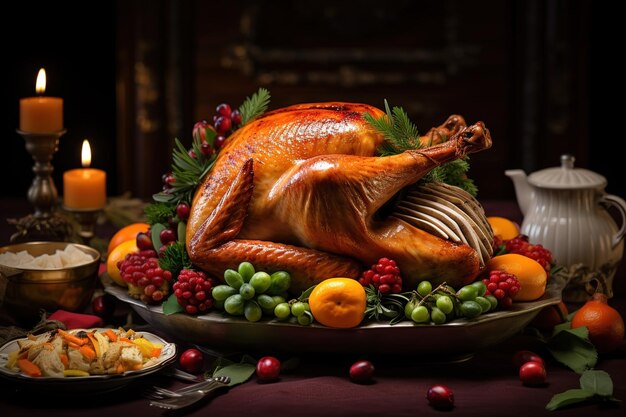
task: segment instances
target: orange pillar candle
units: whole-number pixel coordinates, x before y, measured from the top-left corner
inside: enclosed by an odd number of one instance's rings
[[[88,140],[84,140],[82,150],[82,164],[84,168],[66,171],[63,176],[64,192],[63,204],[65,208],[83,210],[100,209],[104,207],[106,203],[106,174],[103,170],[88,168],[91,161],[91,152]]]
[[[46,85],[46,78],[45,71],[42,67],[39,71],[36,82],[36,91],[39,96],[35,97],[29,97],[20,99],[20,122],[19,129],[24,132],[35,133],[44,133],[57,132],[63,130],[63,99],[56,97],[46,97],[42,96],[45,91]]]

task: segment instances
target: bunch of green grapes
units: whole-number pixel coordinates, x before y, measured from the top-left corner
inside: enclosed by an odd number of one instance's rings
[[[237,270],[227,269],[224,273],[225,284],[218,285],[212,289],[212,296],[215,301],[215,307],[235,316],[244,316],[248,321],[255,322],[261,319],[264,314],[268,316],[275,316],[275,311],[278,305],[285,304],[291,280],[289,273],[282,271],[278,271],[271,274],[261,271],[256,271],[254,266],[249,262],[241,262]]]
[[[444,283],[434,289],[429,281],[421,281],[410,300],[405,307],[405,317],[417,323],[427,323],[442,324],[457,318],[474,318],[486,312],[494,310],[497,306],[497,299],[491,295],[486,295],[486,285],[481,281],[476,281],[461,288],[457,291]]]

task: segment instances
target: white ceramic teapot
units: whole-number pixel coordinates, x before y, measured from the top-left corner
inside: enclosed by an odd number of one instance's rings
[[[563,300],[570,302],[584,302],[588,296],[585,290],[586,283],[594,279],[604,286],[608,296],[612,297],[612,281],[623,255],[623,242],[626,229],[626,203],[622,198],[608,194],[604,190],[607,184],[605,177],[589,170],[574,167],[574,157],[570,155],[561,155],[561,167],[549,168],[533,173],[528,176],[521,170],[508,170],[504,173],[512,179],[515,189],[517,200],[524,217],[520,232],[528,237],[531,243],[541,244],[552,252],[557,264],[565,268],[561,275],[567,279],[567,285],[563,292]],[[621,217],[621,227],[617,226],[606,207],[616,207]]]

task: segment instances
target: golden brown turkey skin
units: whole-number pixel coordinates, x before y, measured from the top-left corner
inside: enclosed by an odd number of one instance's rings
[[[390,157],[376,157],[374,152],[383,139],[361,116],[365,112],[379,118],[384,112],[368,105],[348,103],[318,103],[292,106],[269,113],[243,127],[230,137],[216,160],[214,168],[199,187],[194,199],[187,229],[187,244],[190,257],[195,264],[220,278],[225,268],[234,268],[245,259],[266,270],[288,270],[292,276],[292,292],[297,293],[322,280],[334,276],[358,277],[361,268],[384,256],[396,259],[409,288],[425,277],[437,283],[444,280],[454,285],[467,282],[476,276],[480,268],[477,253],[467,245],[452,243],[429,234],[395,218],[378,218],[378,210],[404,187],[414,183],[436,166],[492,145],[489,133],[481,122],[466,128],[460,116],[455,116],[420,139],[435,142],[432,138],[452,137],[449,141],[418,151],[410,151]]]

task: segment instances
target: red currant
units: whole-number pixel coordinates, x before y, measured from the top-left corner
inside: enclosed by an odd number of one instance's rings
[[[220,149],[223,145],[225,143],[226,137],[222,135],[218,135],[215,139],[214,145],[215,147],[215,149]]]
[[[231,120],[234,125],[238,125],[241,124],[242,120],[242,116],[239,110],[233,110],[231,114]]]
[[[216,111],[218,115],[221,115],[226,117],[230,117],[231,115],[231,108],[229,104],[225,103],[221,103],[216,107]]]
[[[225,134],[231,129],[232,123],[230,118],[224,116],[220,116],[216,119],[215,124],[215,128],[217,133],[221,135]]]
[[[163,229],[160,233],[159,236],[163,245],[167,245],[167,244],[176,240],[177,238],[176,233],[173,229],[165,228],[167,229]]]
[[[382,294],[389,293],[400,293],[402,290],[402,277],[395,261],[387,258],[380,258],[378,263],[371,266],[371,269],[364,271],[359,281],[363,286],[367,286],[371,284]]]

